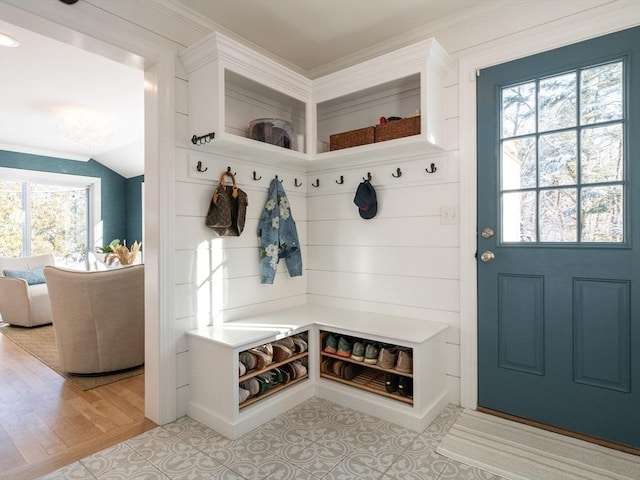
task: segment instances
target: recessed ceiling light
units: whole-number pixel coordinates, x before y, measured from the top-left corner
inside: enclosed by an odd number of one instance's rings
[[[17,47],[20,45],[18,41],[13,37],[12,36],[2,32],[0,32],[0,46],[11,47]]]

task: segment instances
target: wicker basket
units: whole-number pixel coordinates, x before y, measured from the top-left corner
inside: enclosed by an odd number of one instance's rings
[[[404,118],[400,120],[390,121],[375,126],[375,142],[381,142],[409,136],[420,134],[421,124],[421,115]]]
[[[375,139],[375,127],[373,126],[363,128],[331,135],[330,136],[330,151],[348,148],[363,145],[374,143]]]

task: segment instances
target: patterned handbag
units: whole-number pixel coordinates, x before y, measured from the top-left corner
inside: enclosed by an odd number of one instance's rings
[[[243,231],[246,218],[246,210],[248,203],[248,195],[237,186],[235,175],[229,171],[225,171],[220,178],[219,184],[213,194],[206,217],[206,226],[212,229],[220,236],[239,236]],[[225,177],[230,177],[232,181],[232,185],[225,185]]]

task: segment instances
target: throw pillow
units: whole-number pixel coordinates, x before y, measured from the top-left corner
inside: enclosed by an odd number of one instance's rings
[[[32,285],[46,283],[46,280],[44,276],[44,267],[39,267],[32,270],[27,271],[11,270],[4,270],[4,274],[6,277],[22,279],[27,281],[28,285]]]

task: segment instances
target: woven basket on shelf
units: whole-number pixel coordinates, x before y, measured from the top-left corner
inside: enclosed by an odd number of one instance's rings
[[[375,126],[375,142],[381,142],[409,136],[420,134],[421,116],[417,115],[418,116],[409,117],[398,120],[390,121]]]
[[[331,151],[374,143],[375,139],[375,127],[373,126],[363,128],[331,135],[330,136],[330,151]]]

